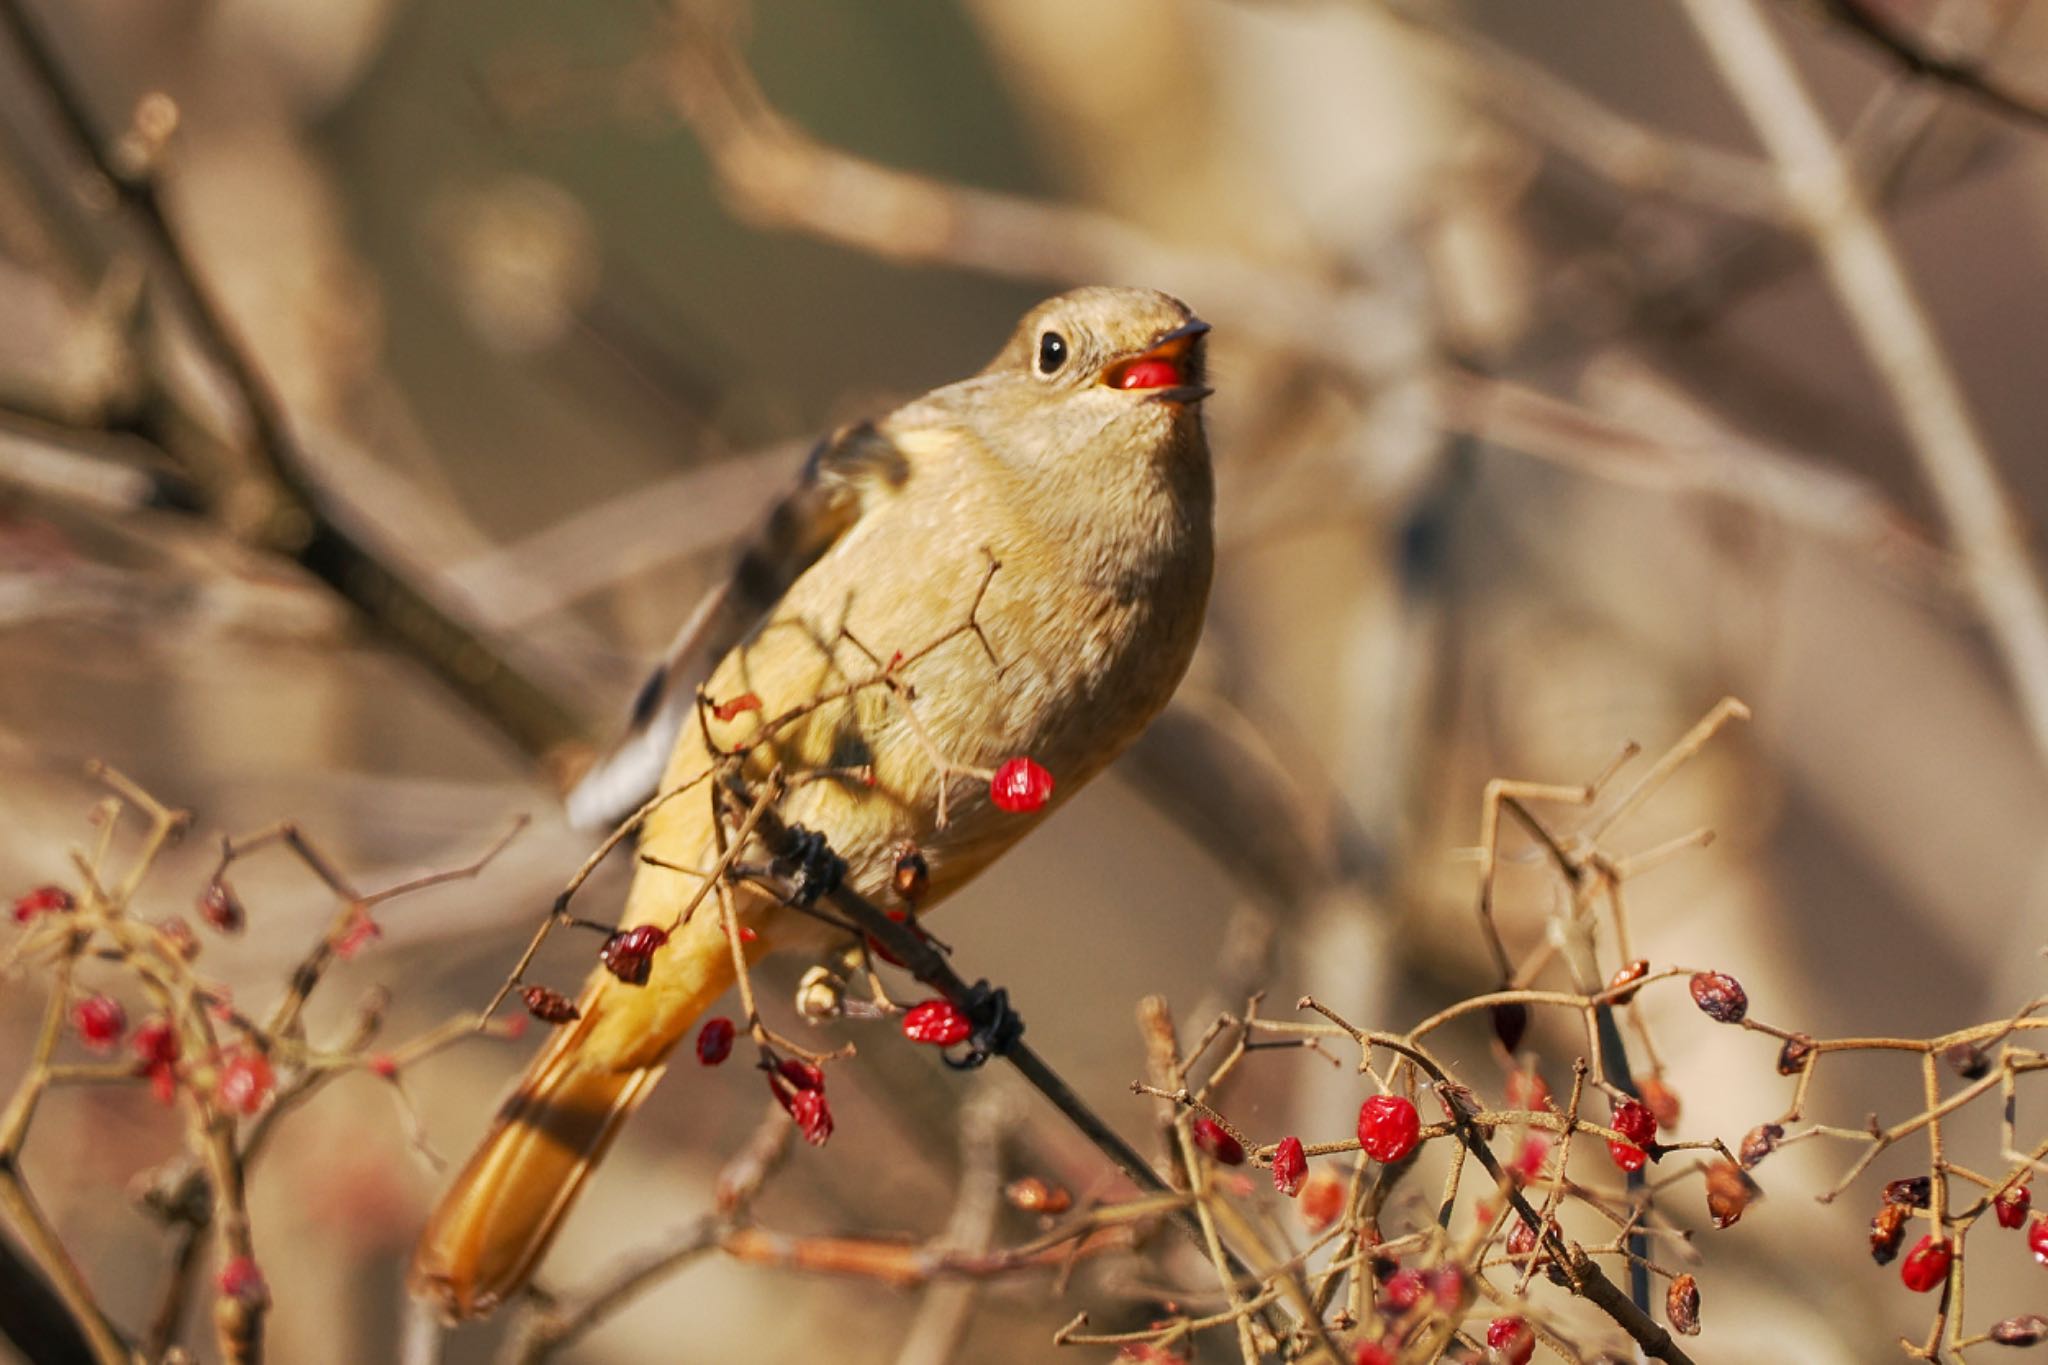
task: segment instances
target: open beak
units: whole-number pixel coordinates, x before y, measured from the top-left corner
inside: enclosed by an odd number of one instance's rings
[[[1197,402],[1214,392],[1210,387],[1190,381],[1190,353],[1200,338],[1210,330],[1209,324],[1198,319],[1191,320],[1161,335],[1147,350],[1113,363],[1103,371],[1101,383],[1114,388],[1144,391],[1151,400],[1180,404]]]

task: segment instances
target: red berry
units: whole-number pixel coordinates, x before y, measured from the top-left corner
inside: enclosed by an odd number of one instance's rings
[[[901,1028],[904,1035],[912,1041],[943,1047],[949,1047],[964,1041],[972,1035],[972,1022],[952,1002],[942,999],[932,999],[912,1007],[903,1018]]]
[[[1317,1173],[1304,1183],[1300,1197],[1300,1210],[1303,1220],[1311,1231],[1320,1232],[1335,1222],[1342,1215],[1346,1194],[1344,1183],[1336,1177],[1325,1173]]]
[[[1470,1287],[1465,1271],[1457,1264],[1443,1264],[1424,1273],[1425,1283],[1439,1310],[1453,1318],[1460,1314],[1470,1298]]]
[[[235,1049],[226,1054],[221,1063],[216,1088],[216,1100],[224,1108],[246,1116],[256,1114],[267,1103],[275,1084],[274,1072],[267,1058],[259,1052]]]
[[[1554,1108],[1550,1088],[1541,1076],[1533,1072],[1516,1071],[1509,1075],[1506,1085],[1506,1097],[1509,1108],[1529,1111],[1550,1111]]]
[[[364,907],[356,906],[347,921],[332,940],[332,947],[336,956],[345,961],[350,960],[365,946],[381,936],[381,929]]]
[[[1420,1120],[1414,1105],[1406,1098],[1389,1095],[1369,1097],[1361,1106],[1357,1124],[1357,1135],[1363,1149],[1369,1156],[1384,1163],[1398,1161],[1414,1149],[1419,1138]]]
[[[1746,1016],[1748,1005],[1746,993],[1733,977],[1717,972],[1702,972],[1694,975],[1690,982],[1690,991],[1698,1007],[1711,1018],[1722,1023],[1738,1023]]]
[[[778,1061],[776,1069],[777,1075],[790,1086],[798,1090],[822,1090],[824,1086],[824,1074],[818,1066],[799,1059],[789,1058]]]
[[[1389,1347],[1375,1342],[1364,1342],[1356,1346],[1352,1365],[1397,1365],[1397,1358]]]
[[[2000,1226],[2009,1229],[2016,1229],[2024,1223],[2031,1204],[2030,1187],[2024,1184],[2011,1187],[2001,1193],[1994,1202],[1995,1215]]]
[[[240,932],[245,925],[246,915],[242,905],[230,886],[223,879],[216,877],[206,885],[198,900],[197,907],[203,920],[218,932],[232,935]]]
[[[1658,1129],[1658,1120],[1648,1106],[1635,1100],[1626,1100],[1616,1109],[1611,1125],[1627,1139],[1640,1146],[1649,1144],[1654,1140]]]
[[[1630,1143],[1611,1139],[1606,1142],[1611,1158],[1616,1166],[1625,1172],[1633,1173],[1642,1169],[1648,1156],[1642,1148]]]
[[[1541,1176],[1547,1161],[1549,1142],[1544,1138],[1531,1134],[1524,1138],[1511,1164],[1511,1169],[1519,1182],[1525,1184],[1533,1182]]]
[[[1181,381],[1180,372],[1170,360],[1156,358],[1144,358],[1129,363],[1115,376],[1117,387],[1127,390],[1164,388],[1178,385]]]
[[[707,1019],[700,1029],[696,1044],[696,1051],[701,1065],[716,1066],[724,1062],[730,1055],[736,1034],[736,1027],[731,1019],[721,1016]]]
[[[721,722],[729,722],[742,713],[761,710],[763,704],[759,696],[751,692],[746,692],[728,700],[717,704],[712,708],[714,716]]]
[[[1946,1239],[1929,1234],[1923,1236],[1908,1253],[1901,1266],[1901,1278],[1906,1287],[1914,1292],[1925,1293],[1939,1287],[1946,1281],[1953,1256],[1952,1244]]]
[[[72,1007],[71,1018],[75,1029],[86,1046],[95,1051],[108,1051],[115,1046],[126,1029],[126,1013],[118,1001],[104,995],[95,994],[79,1001]]]
[[[62,888],[54,885],[43,885],[24,893],[13,902],[12,915],[15,922],[25,924],[44,913],[69,911],[74,908],[75,903],[71,895]]]
[[[1513,1229],[1507,1241],[1507,1248],[1510,1254],[1516,1256],[1526,1256],[1533,1252],[1539,1244],[1540,1238],[1534,1227],[1518,1216],[1515,1220]]]
[[[1383,1285],[1378,1302],[1384,1311],[1397,1314],[1406,1313],[1420,1303],[1426,1288],[1423,1277],[1419,1271],[1412,1269],[1403,1269],[1390,1276]]]
[[[396,1080],[400,1069],[397,1059],[388,1052],[369,1055],[365,1060],[365,1066],[373,1074],[387,1081]]]
[[[2048,1266],[2048,1214],[2034,1216],[2029,1226],[2027,1234],[2028,1247],[2035,1260],[2044,1266]]]
[[[1308,1169],[1303,1146],[1298,1137],[1289,1136],[1282,1139],[1275,1150],[1272,1165],[1275,1188],[1289,1197],[1298,1197],[1306,1181]]]
[[[823,1146],[833,1131],[833,1121],[824,1093],[818,1089],[797,1090],[790,1098],[786,1106],[793,1120],[806,1141],[815,1146]]]
[[[1053,792],[1054,780],[1050,772],[1028,757],[1018,756],[1005,760],[996,770],[991,781],[991,799],[998,808],[1008,813],[1029,813],[1042,809]]]
[[[617,978],[630,985],[644,985],[649,977],[653,953],[667,942],[667,932],[654,925],[641,925],[630,929],[615,932],[608,937],[599,954],[601,961]]]
[[[1208,1115],[1197,1115],[1191,1123],[1192,1138],[1196,1146],[1221,1164],[1236,1166],[1245,1160],[1244,1146],[1220,1123]]]
[[[1526,1365],[1532,1358],[1536,1342],[1535,1333],[1521,1316],[1510,1315],[1494,1319],[1487,1328],[1486,1343],[1489,1349],[1489,1359],[1502,1365]]]
[[[237,1300],[249,1308],[259,1308],[269,1305],[270,1298],[265,1279],[254,1260],[245,1256],[238,1256],[228,1261],[221,1269],[216,1280],[216,1286],[221,1296]]]
[[[175,1096],[176,1070],[180,1049],[177,1033],[169,1021],[161,1016],[153,1016],[139,1025],[130,1042],[138,1060],[138,1071],[150,1080],[153,1095],[161,1103],[170,1104]]]

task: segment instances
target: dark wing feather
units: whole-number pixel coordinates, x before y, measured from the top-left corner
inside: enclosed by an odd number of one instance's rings
[[[674,638],[662,660],[636,694],[623,737],[572,787],[566,799],[568,821],[575,828],[601,828],[618,823],[653,795],[699,687],[728,652],[771,612],[791,584],[832,546],[858,518],[869,490],[900,485],[909,475],[903,453],[872,423],[863,422],[835,432],[813,448],[795,487],[779,501],[739,549],[727,577],[707,593]]]

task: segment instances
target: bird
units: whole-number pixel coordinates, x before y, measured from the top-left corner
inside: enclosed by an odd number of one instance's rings
[[[795,484],[736,551],[729,574],[697,607],[634,702],[624,739],[569,794],[570,819],[598,826],[640,813],[640,858],[619,924],[667,932],[634,974],[594,968],[573,1020],[559,1026],[503,1103],[485,1137],[428,1217],[408,1277],[413,1293],[451,1322],[484,1315],[526,1284],[618,1128],[658,1082],[673,1049],[735,980],[734,952],[705,885],[735,824],[707,772],[738,767],[754,791],[774,778],[776,820],[817,835],[844,864],[843,885],[883,904],[906,848],[921,856],[928,881],[914,908],[919,915],[968,882],[1105,768],[1168,703],[1196,651],[1213,576],[1213,472],[1202,418],[1207,324],[1171,295],[1136,287],[1086,286],[1037,304],[981,372],[820,440]],[[772,864],[770,851],[738,846],[721,865],[748,962],[770,951],[826,952],[852,938],[738,869]],[[1023,756],[1054,784],[1044,805],[1019,813],[998,806],[986,774]]]

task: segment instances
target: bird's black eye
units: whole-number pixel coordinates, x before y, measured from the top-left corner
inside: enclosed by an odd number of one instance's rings
[[[1041,373],[1049,375],[1057,371],[1064,363],[1068,354],[1067,342],[1058,332],[1046,331],[1040,338],[1038,354],[1038,368]]]

